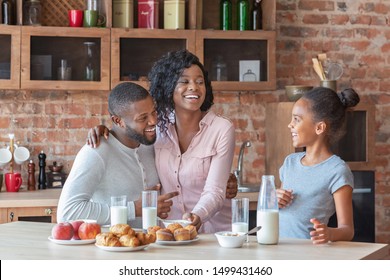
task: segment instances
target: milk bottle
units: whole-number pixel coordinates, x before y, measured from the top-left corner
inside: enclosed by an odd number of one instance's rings
[[[277,244],[279,239],[279,211],[278,207],[277,196],[274,181],[274,176],[270,175],[263,175],[259,194],[257,210],[257,226],[262,226],[261,230],[257,231],[257,239],[258,243],[263,244]]]

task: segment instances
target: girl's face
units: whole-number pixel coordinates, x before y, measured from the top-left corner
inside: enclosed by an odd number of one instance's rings
[[[294,104],[292,112],[292,119],[288,126],[289,129],[291,130],[293,146],[296,148],[306,147],[311,145],[318,139],[318,135],[316,132],[317,128],[317,124],[313,120],[313,114],[310,108],[310,102],[302,98]]]
[[[184,69],[183,73],[179,78],[176,85],[173,96],[173,100],[175,105],[175,110],[181,109],[195,111],[199,110],[205,99],[206,93],[206,88],[203,74],[200,68],[196,65],[192,65],[191,67]]]

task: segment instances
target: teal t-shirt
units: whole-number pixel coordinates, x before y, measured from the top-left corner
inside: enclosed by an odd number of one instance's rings
[[[314,225],[310,221],[311,218],[316,218],[327,225],[330,217],[335,213],[335,205],[333,197],[333,193],[345,185],[354,186],[353,175],[347,164],[339,157],[334,155],[322,162],[313,166],[306,166],[302,165],[301,160],[304,156],[306,152],[301,152],[288,155],[279,171],[284,190],[285,189],[292,189],[295,197],[292,203],[279,211],[279,221],[280,237],[284,237],[310,239],[309,229]]]

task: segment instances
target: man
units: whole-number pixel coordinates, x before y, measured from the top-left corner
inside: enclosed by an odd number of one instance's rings
[[[87,145],[83,146],[76,157],[73,166],[62,191],[57,211],[57,218],[58,222],[79,219],[95,219],[100,224],[110,224],[110,200],[111,196],[127,195],[128,200],[128,218],[132,227],[142,227],[142,222],[141,218],[142,210],[141,192],[145,189],[159,189],[159,180],[155,166],[153,144],[156,139],[156,130],[157,116],[153,100],[145,88],[133,83],[128,82],[120,84],[113,89],[108,98],[108,109],[114,126],[110,131],[111,137],[101,140],[98,148],[93,148]],[[158,203],[158,217],[166,218],[172,204],[171,198],[178,195],[177,191],[159,196]]]

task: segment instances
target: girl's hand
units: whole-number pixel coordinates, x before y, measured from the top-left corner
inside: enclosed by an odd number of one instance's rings
[[[197,231],[198,231],[202,223],[200,217],[198,215],[191,213],[185,213],[184,215],[183,213],[182,219],[187,220],[192,222],[191,224],[196,227]]]
[[[102,125],[98,125],[88,131],[88,135],[87,138],[86,143],[94,148],[96,148],[99,146],[100,142],[100,137],[103,136],[106,138],[104,139],[108,139],[109,135],[109,130],[106,126]]]
[[[320,221],[315,218],[313,218],[309,220],[311,221],[309,222],[313,223],[313,228],[311,232],[310,230],[311,241],[312,239],[313,244],[323,244],[328,243],[329,240],[330,242],[330,231],[326,224],[321,223]]]
[[[284,208],[290,205],[292,202],[294,198],[293,194],[293,190],[288,190],[279,188],[279,189],[276,190],[277,193],[278,205],[280,209]]]

